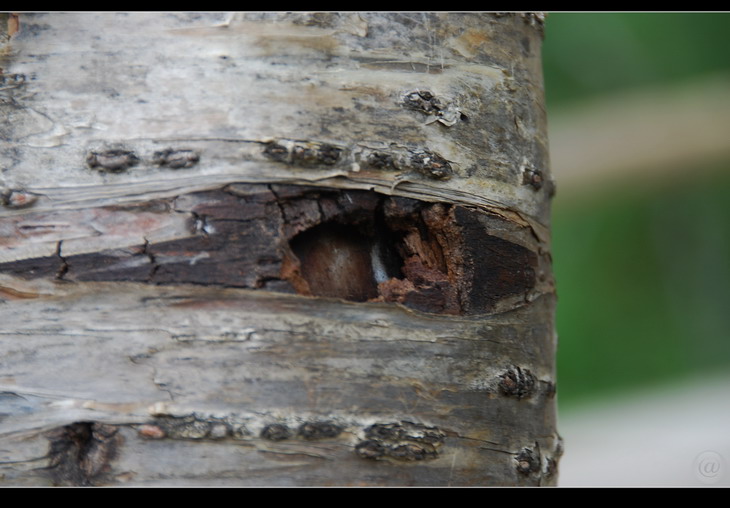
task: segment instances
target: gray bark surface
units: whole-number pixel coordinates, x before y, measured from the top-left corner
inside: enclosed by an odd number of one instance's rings
[[[537,15],[346,13],[53,13],[7,17],[19,26],[0,49],[0,161],[2,192],[0,219],[0,485],[555,485],[562,444],[556,431],[554,293],[550,256],[549,209],[554,186],[550,178],[540,62],[541,20]]]

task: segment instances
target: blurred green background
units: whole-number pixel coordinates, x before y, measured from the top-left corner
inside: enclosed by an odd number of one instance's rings
[[[730,372],[730,149],[722,156],[677,160],[677,168],[666,174],[661,159],[654,166],[644,161],[594,185],[590,166],[582,169],[580,184],[568,185],[572,175],[561,176],[561,150],[581,150],[581,146],[551,147],[552,167],[558,185],[553,211],[553,259],[558,288],[557,326],[559,337],[558,367],[559,409],[576,409],[586,402],[704,375]],[[547,15],[543,55],[547,104],[552,139],[553,118],[581,118],[564,112],[580,112],[583,104],[598,103],[637,89],[648,97],[661,91],[730,75],[730,13],[552,13]],[[668,147],[684,139],[667,139]],[[666,121],[682,123],[681,116]]]

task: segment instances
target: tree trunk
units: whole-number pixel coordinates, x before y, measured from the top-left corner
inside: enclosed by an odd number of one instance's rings
[[[549,238],[549,202],[554,188],[549,173],[540,56],[542,21],[539,15],[380,13],[215,13],[3,14],[7,33],[0,57],[2,206],[0,210],[0,484],[9,485],[554,485],[561,444],[555,428],[554,297]]]

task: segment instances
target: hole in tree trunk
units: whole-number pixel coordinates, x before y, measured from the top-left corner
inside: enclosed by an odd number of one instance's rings
[[[300,262],[300,274],[307,283],[311,294],[315,296],[335,297],[353,301],[365,301],[378,297],[377,284],[396,275],[400,261],[392,251],[379,240],[363,233],[358,228],[330,222],[316,226],[296,236],[291,242],[291,249]]]

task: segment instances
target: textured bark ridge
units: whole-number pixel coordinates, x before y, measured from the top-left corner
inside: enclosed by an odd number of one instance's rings
[[[542,17],[530,14],[447,13],[138,13],[0,13],[0,485],[555,485],[562,442],[556,432],[554,290],[550,254],[550,199],[555,191],[549,168],[540,56]]]
[[[27,278],[48,278],[66,281],[112,281],[163,284],[189,283],[270,290],[359,301],[396,302],[423,312],[460,315],[482,314],[525,304],[537,285],[538,256],[531,248],[490,234],[495,225],[520,231],[508,221],[461,206],[385,196],[367,191],[338,191],[298,186],[233,184],[219,190],[187,194],[176,198],[127,206],[85,210],[85,217],[104,218],[118,230],[135,227],[121,221],[135,214],[144,214],[163,224],[163,216],[183,215],[189,237],[170,241],[153,242],[79,254],[68,253],[64,246],[64,230],[58,231],[58,250],[51,256],[0,263],[0,272]],[[0,242],[10,245],[37,231],[32,224],[40,224],[44,235],[52,234],[54,215],[62,220],[66,214],[47,214],[5,220]]]

